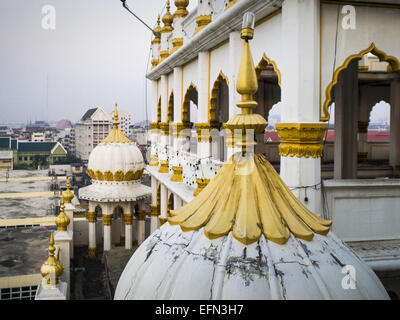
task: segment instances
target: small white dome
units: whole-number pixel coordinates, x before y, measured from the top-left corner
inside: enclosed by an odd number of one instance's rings
[[[90,155],[88,165],[88,170],[93,179],[98,180],[117,181],[121,181],[116,175],[117,171],[122,173],[118,174],[122,177],[122,180],[133,180],[134,178],[140,178],[145,165],[143,157],[140,151],[134,143],[101,143],[95,148]],[[109,175],[109,171],[113,175],[113,179],[111,180]],[[100,179],[102,175],[104,179]],[[129,179],[131,175],[133,177]]]

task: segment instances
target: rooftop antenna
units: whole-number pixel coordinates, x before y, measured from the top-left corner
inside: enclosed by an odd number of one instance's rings
[[[155,36],[157,36],[157,33],[149,26],[134,13],[130,10],[126,3],[126,0],[121,0],[123,7],[128,11],[137,19],[149,29],[150,29]]]

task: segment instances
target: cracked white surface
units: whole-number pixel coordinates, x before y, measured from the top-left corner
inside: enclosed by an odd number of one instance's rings
[[[167,223],[149,236],[133,255],[124,270],[117,286],[114,299],[277,299],[388,299],[386,291],[372,270],[331,232],[326,236],[315,235],[313,240],[309,242],[298,239],[292,236],[286,244],[280,245],[267,240],[262,236],[259,241],[246,246],[232,238],[231,234],[212,240],[205,237],[202,229],[189,232],[182,232],[179,226],[172,226]],[[345,276],[342,272],[343,265],[353,265],[356,271],[356,289],[342,289],[342,281]]]

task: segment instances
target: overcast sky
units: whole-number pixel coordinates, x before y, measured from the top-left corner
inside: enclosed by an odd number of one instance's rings
[[[134,122],[146,119],[145,104],[145,76],[150,47],[151,32],[124,9],[120,0],[0,0],[0,123],[69,119],[73,122],[78,121],[89,107],[102,106],[107,112],[111,112],[116,101],[120,107],[133,113]],[[152,28],[156,22],[157,15],[164,7],[166,0],[127,0],[128,6]],[[41,13],[44,5],[53,5],[56,11],[56,30],[46,30],[42,28],[42,20],[46,15]],[[48,113],[46,106],[46,81],[48,77]],[[171,12],[176,10],[173,4]]]

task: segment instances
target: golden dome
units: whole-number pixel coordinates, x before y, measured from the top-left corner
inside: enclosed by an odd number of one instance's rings
[[[112,131],[109,134],[106,139],[103,140],[102,143],[129,143],[131,142],[122,132],[118,127],[120,123],[118,120],[118,116],[117,103],[115,105],[114,117],[114,121],[113,123],[114,127]]]
[[[70,221],[69,217],[66,215],[64,209],[65,209],[64,202],[64,198],[63,196],[61,203],[60,209],[60,213],[56,219],[55,222],[58,228],[58,231],[67,231],[67,226],[69,225]]]
[[[58,280],[61,275],[63,272],[63,268],[61,264],[57,258],[54,253],[56,249],[55,250],[54,243],[54,235],[52,231],[49,243],[50,245],[48,249],[49,253],[49,257],[48,258],[41,267],[40,271],[43,278],[47,278],[47,283],[48,285],[53,284],[58,284]],[[55,283],[52,282],[51,273],[55,273]]]
[[[167,7],[166,5],[167,10],[165,14],[162,18],[163,24],[164,22],[164,27],[162,28],[162,32],[170,32],[172,31],[172,27],[173,17],[171,13],[170,12],[170,2],[171,1],[167,0]]]
[[[74,193],[71,191],[70,190],[70,179],[68,176],[67,181],[67,190],[63,192],[62,196],[66,204],[67,203],[71,203],[71,201],[74,197]]]
[[[177,7],[177,11],[175,12],[173,16],[174,18],[178,17],[182,17],[182,18],[186,17],[189,13],[186,8],[187,8],[188,4],[189,4],[189,0],[175,0],[175,6]]]

